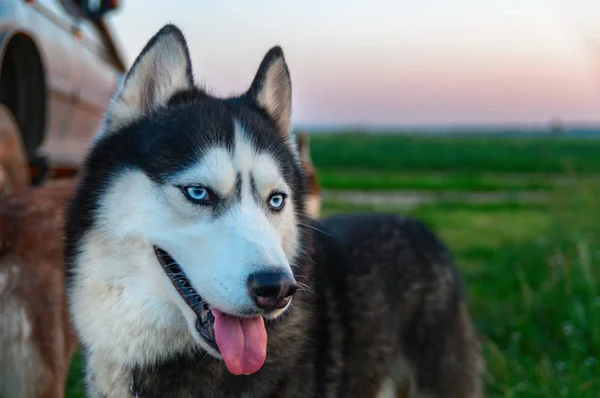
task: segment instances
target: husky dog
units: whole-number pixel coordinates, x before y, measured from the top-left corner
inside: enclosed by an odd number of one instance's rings
[[[478,342],[461,291],[461,283],[446,247],[420,222],[389,215],[351,215],[331,217],[315,225],[305,214],[305,180],[295,138],[290,134],[291,82],[281,47],[274,47],[266,54],[248,90],[239,96],[218,99],[195,86],[185,37],[177,27],[167,24],[151,39],[131,67],[106,114],[104,129],[92,145],[66,216],[66,250],[69,308],[86,357],[86,381],[88,397],[255,397],[380,397],[407,394],[425,397],[467,398],[480,396],[480,359]]]

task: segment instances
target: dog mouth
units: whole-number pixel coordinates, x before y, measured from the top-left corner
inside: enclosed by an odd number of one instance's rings
[[[164,271],[179,294],[185,302],[193,311],[197,316],[196,324],[195,326],[198,332],[211,347],[218,351],[218,347],[214,335],[214,316],[209,306],[192,286],[189,280],[179,265],[166,251],[155,246],[154,248],[155,254]]]
[[[267,337],[263,317],[259,315],[244,317],[239,317],[222,312],[208,304],[192,286],[190,281],[181,267],[168,252],[154,245],[154,252],[165,273],[180,296],[197,316],[195,327],[203,340],[212,348],[221,355],[229,371],[235,375],[250,374],[259,370],[264,363],[266,356]]]

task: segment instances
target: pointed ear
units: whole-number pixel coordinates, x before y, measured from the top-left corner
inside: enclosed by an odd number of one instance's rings
[[[287,65],[284,58],[283,50],[279,46],[275,46],[266,54],[260,65],[253,82],[247,94],[273,119],[277,126],[281,135],[287,139],[291,139],[290,125],[291,115],[291,81]]]
[[[154,110],[165,105],[172,96],[179,91],[192,89],[194,85],[189,52],[184,35],[176,26],[169,24],[160,29],[148,42],[127,73],[118,92],[109,107],[107,114],[107,128],[115,128],[139,117],[147,115]]]

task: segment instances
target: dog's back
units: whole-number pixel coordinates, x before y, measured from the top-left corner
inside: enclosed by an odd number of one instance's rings
[[[0,396],[4,398],[56,398],[64,396],[64,383],[71,355],[75,347],[76,339],[69,322],[65,302],[63,284],[63,206],[73,189],[73,181],[56,181],[45,187],[28,189],[0,201],[0,320]]]
[[[461,281],[453,264],[451,254],[441,241],[423,224],[417,220],[390,215],[364,214],[334,216],[323,220],[316,240],[318,257],[315,272],[318,296],[323,298],[320,310],[326,314],[321,336],[328,336],[324,355],[344,366],[324,368],[322,377],[327,391],[339,391],[337,396],[374,397],[400,397],[419,396],[457,398],[479,397],[481,392],[480,380],[482,368],[477,337],[468,314],[462,291]]]

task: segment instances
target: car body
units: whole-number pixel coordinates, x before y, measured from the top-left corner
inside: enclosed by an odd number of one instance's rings
[[[64,167],[76,169],[83,159],[89,143],[99,126],[105,109],[125,70],[125,66],[104,17],[106,13],[119,7],[116,0],[0,0],[0,100],[12,113],[17,122],[27,158],[31,166],[42,166],[48,164],[54,167]]]

